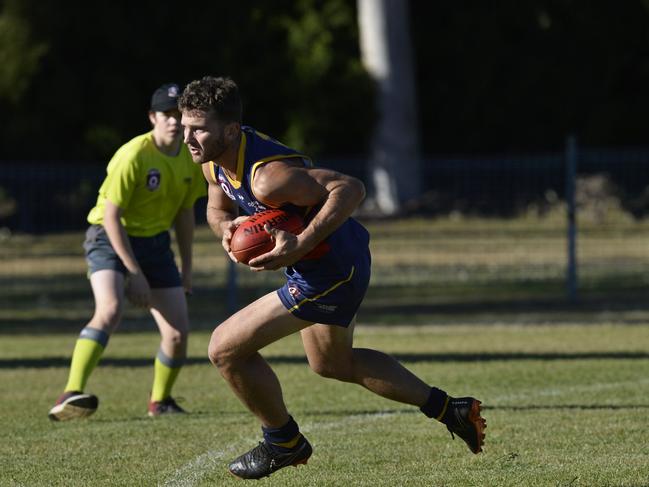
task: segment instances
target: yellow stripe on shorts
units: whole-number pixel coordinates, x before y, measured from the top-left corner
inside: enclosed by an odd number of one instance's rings
[[[355,267],[352,265],[351,271],[348,277],[343,280],[338,282],[328,289],[322,293],[317,295],[312,298],[305,298],[288,310],[292,312],[300,308],[299,307],[303,304],[308,301],[310,302],[315,301],[320,298],[328,294],[333,291],[341,285],[351,280],[355,271]]]

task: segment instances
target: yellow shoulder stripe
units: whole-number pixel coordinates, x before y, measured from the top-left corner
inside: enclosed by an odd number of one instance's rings
[[[210,167],[209,165],[210,173],[214,183],[218,184],[218,179],[216,174],[217,170],[217,165],[214,161],[210,161]]]
[[[241,132],[242,137],[238,152],[237,163],[236,176],[236,180],[231,179],[224,170],[224,173],[230,183],[235,189],[239,189],[242,182],[245,163],[245,153],[247,142],[247,138],[245,132]]]

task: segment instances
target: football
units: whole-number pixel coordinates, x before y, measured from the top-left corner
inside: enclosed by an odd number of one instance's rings
[[[235,231],[230,242],[230,249],[237,261],[246,264],[252,259],[273,249],[275,244],[271,237],[264,229],[265,224],[295,234],[299,234],[304,228],[304,224],[302,219],[299,215],[278,209],[270,209],[255,214],[241,224]]]

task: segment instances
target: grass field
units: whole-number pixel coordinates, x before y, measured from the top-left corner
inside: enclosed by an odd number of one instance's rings
[[[649,404],[649,325],[602,324],[568,324],[405,326],[358,326],[356,345],[389,351],[424,379],[457,395],[472,394],[483,400],[488,424],[485,453],[474,457],[459,439],[453,441],[441,425],[433,424],[414,408],[379,398],[358,387],[322,379],[308,370],[298,338],[290,337],[262,351],[283,381],[286,403],[315,448],[308,466],[285,469],[253,485],[302,486],[649,486],[649,443],[646,439]],[[3,422],[0,450],[0,486],[174,486],[243,485],[226,472],[227,461],[256,444],[260,435],[257,423],[243,410],[205,357],[209,333],[202,330],[191,335],[189,365],[183,370],[175,391],[191,414],[180,417],[151,419],[144,416],[158,336],[147,332],[115,334],[88,388],[100,396],[100,410],[87,421],[51,424],[45,415],[65,382],[68,358],[75,336],[62,334],[7,334],[0,336],[0,416]]]
[[[425,419],[416,409],[382,399],[355,386],[324,380],[308,370],[298,338],[292,336],[262,351],[280,376],[289,408],[316,449],[307,467],[283,470],[255,485],[303,486],[649,486],[649,421],[649,223],[613,218],[604,225],[582,223],[578,239],[579,301],[568,303],[565,293],[566,241],[563,221],[551,218],[506,220],[411,220],[368,223],[372,234],[373,271],[371,287],[360,311],[356,345],[381,349],[394,355],[424,379],[456,395],[474,394],[484,402],[488,425],[485,453],[474,457],[459,439],[452,441],[446,429]],[[228,261],[207,227],[198,230],[195,248],[195,292],[189,303],[192,326],[188,364],[181,374],[175,392],[192,415],[152,420],[144,414],[159,338],[148,315],[129,306],[121,330],[113,336],[102,363],[91,378],[88,390],[100,396],[100,411],[86,422],[51,424],[45,415],[64,385],[74,339],[94,309],[81,248],[82,232],[48,236],[4,235],[0,241],[0,411],[3,422],[0,449],[0,486],[174,486],[243,485],[226,472],[227,462],[259,442],[259,426],[241,406],[206,359],[209,332],[233,307],[227,287]],[[278,285],[280,274],[253,274],[239,267],[237,305],[241,305]]]

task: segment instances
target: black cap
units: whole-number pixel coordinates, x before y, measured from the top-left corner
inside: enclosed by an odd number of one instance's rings
[[[174,83],[169,83],[163,85],[155,91],[152,97],[150,110],[163,112],[178,108],[178,98],[180,94],[180,89],[178,85]]]

